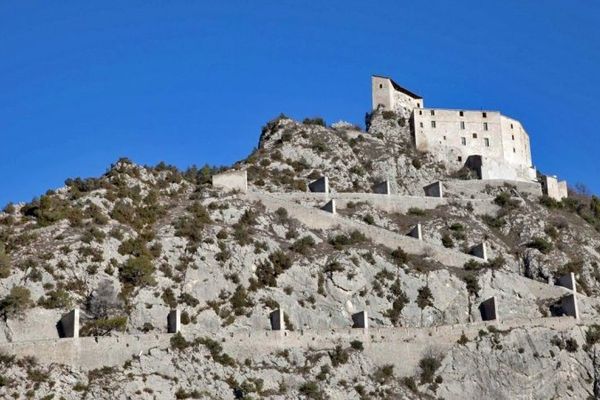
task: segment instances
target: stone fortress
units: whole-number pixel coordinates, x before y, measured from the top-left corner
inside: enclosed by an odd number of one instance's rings
[[[212,176],[212,186],[216,189],[262,205],[272,213],[283,208],[288,215],[310,229],[327,231],[337,229],[347,232],[358,231],[375,243],[392,249],[399,247],[414,255],[425,255],[449,267],[460,268],[470,261],[487,262],[489,249],[485,241],[465,252],[426,242],[421,224],[414,226],[411,231],[402,233],[352,220],[337,212],[337,208],[348,209],[350,203],[369,202],[374,208],[387,212],[407,213],[411,208],[430,210],[453,203],[470,208],[478,215],[496,214],[498,207],[481,189],[486,180],[514,181],[520,192],[528,192],[528,186],[538,185],[530,194],[537,195],[543,193],[558,200],[567,196],[566,182],[558,182],[555,177],[538,176],[531,164],[531,153],[528,135],[519,122],[495,112],[425,109],[422,98],[399,86],[392,79],[373,76],[373,108],[393,112],[409,121],[416,149],[430,153],[458,169],[470,162],[470,167],[479,169],[481,181],[435,182],[423,187],[424,194],[402,195],[393,192],[390,181],[384,181],[375,186],[372,193],[348,193],[332,191],[327,175],[308,183],[308,192],[268,193],[248,184],[248,172],[244,169],[232,169]],[[282,307],[264,316],[262,329],[226,334],[219,337],[228,352],[240,358],[290,347],[331,346],[341,340],[360,339],[366,342],[366,353],[379,363],[391,363],[403,374],[410,374],[433,341],[442,350],[449,350],[463,334],[473,338],[480,334],[480,329],[494,325],[503,330],[515,327],[550,328],[563,332],[573,328],[582,320],[597,322],[594,310],[600,305],[597,300],[577,291],[574,273],[559,277],[557,284],[547,284],[519,277],[523,295],[560,303],[565,316],[553,318],[531,318],[511,312],[510,308],[524,296],[515,290],[514,300],[488,290],[475,307],[481,316],[469,319],[469,323],[409,328],[370,326],[368,310],[355,309],[345,326],[333,326],[327,330],[307,330],[293,331],[287,329]],[[121,365],[132,357],[156,349],[168,349],[173,335],[181,331],[194,337],[207,333],[201,328],[181,327],[181,309],[172,309],[158,321],[152,320],[163,332],[111,337],[79,337],[79,310],[75,309],[64,315],[43,310],[11,325],[15,338],[0,344],[0,351],[19,356],[35,356],[43,363],[62,363],[88,370],[109,366]],[[469,197],[448,198],[445,191],[452,192],[452,186],[460,186],[455,192],[464,192],[464,185],[480,193]],[[512,277],[511,273],[496,271],[495,278]],[[320,203],[323,207],[311,207],[310,202]]]
[[[505,116],[496,111],[480,111],[425,108],[422,97],[402,87],[390,78],[373,75],[372,80],[372,110],[392,111],[409,122],[413,143],[417,150],[429,153],[452,170],[457,170],[466,167],[476,171],[479,179],[486,180],[499,179],[529,182],[540,182],[545,194],[558,200],[567,197],[567,181],[558,181],[556,177],[539,175],[532,164],[529,136],[519,121]]]

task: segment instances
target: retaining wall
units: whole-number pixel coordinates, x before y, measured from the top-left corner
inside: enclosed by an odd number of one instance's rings
[[[400,247],[409,254],[426,255],[448,266],[461,267],[468,261],[476,258],[460,252],[424,242],[414,238],[394,233],[382,228],[343,218],[315,208],[295,204],[287,200],[282,200],[270,194],[252,192],[247,195],[250,200],[260,201],[269,209],[274,211],[281,207],[287,210],[290,217],[297,219],[310,228],[328,230],[338,228],[345,231],[358,230],[374,242],[392,249]]]

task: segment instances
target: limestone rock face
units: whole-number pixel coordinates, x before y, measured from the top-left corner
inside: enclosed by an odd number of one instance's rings
[[[275,399],[458,398],[593,398],[599,394],[597,352],[599,338],[600,243],[597,200],[580,195],[556,205],[538,197],[529,185],[461,180],[467,176],[413,150],[408,123],[401,115],[371,114],[367,133],[346,123],[327,128],[317,119],[301,123],[281,116],[265,125],[256,151],[230,168],[247,172],[249,192],[211,187],[211,175],[224,170],[209,167],[181,170],[163,163],[149,168],[121,159],[99,178],[67,180],[66,185],[28,204],[12,205],[0,214],[0,397],[78,398],[271,398]],[[554,284],[558,276],[575,273],[580,320],[566,316],[561,301],[572,292]],[[81,309],[81,339],[57,339],[57,321],[72,308]],[[181,336],[167,335],[167,316],[174,309],[181,310]],[[499,321],[482,321],[481,303],[495,296]],[[440,180],[448,189],[444,198],[424,198],[423,187]],[[330,193],[308,193],[306,184],[324,176],[329,177]],[[269,314],[282,309],[287,331],[271,331]],[[369,320],[369,329],[352,329],[352,315],[366,310]],[[488,261],[468,255],[471,248],[486,242]],[[373,185],[389,179],[392,194],[374,194]],[[336,199],[336,215],[320,210],[331,199]],[[422,241],[406,235],[419,223],[422,228]]]

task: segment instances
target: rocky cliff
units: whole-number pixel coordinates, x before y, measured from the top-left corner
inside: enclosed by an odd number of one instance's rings
[[[370,117],[368,133],[344,124],[327,128],[317,119],[301,123],[281,116],[264,126],[257,150],[230,168],[248,171],[248,193],[212,188],[210,177],[219,170],[207,167],[181,171],[169,165],[139,166],[123,158],[99,178],[73,179],[27,204],[8,204],[0,215],[0,392],[4,396],[56,399],[145,398],[277,398],[281,399],[472,398],[596,398],[597,388],[598,294],[600,290],[600,201],[576,193],[560,203],[536,194],[535,186],[509,182],[469,181],[470,171],[451,171],[412,149],[408,120],[389,113],[376,113]],[[74,308],[81,309],[81,339],[60,339],[56,324],[62,315]],[[575,273],[580,319],[568,316],[562,302],[572,291],[558,285],[558,277]],[[171,309],[181,309],[181,334],[166,335],[166,316]],[[440,179],[449,190],[443,199],[425,198],[422,187]],[[496,297],[499,320],[482,322],[481,302]],[[270,331],[269,312],[283,309],[288,333]],[[331,194],[306,193],[308,181],[329,176]],[[368,311],[369,329],[352,329],[352,314]],[[373,185],[389,179],[393,194],[373,195]],[[471,256],[471,248],[486,242],[488,259]],[[337,214],[319,210],[330,198],[337,201]],[[422,240],[405,236],[417,224],[421,224]]]

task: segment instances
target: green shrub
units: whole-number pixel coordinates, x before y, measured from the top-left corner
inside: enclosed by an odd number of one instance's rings
[[[170,339],[170,345],[171,349],[181,351],[185,349],[191,345],[183,336],[180,332],[176,332]]]
[[[400,247],[397,248],[397,249],[391,252],[391,256],[396,263],[397,265],[401,266],[407,262],[409,258],[407,253]]]
[[[390,381],[394,376],[394,366],[391,364],[387,364],[378,368],[375,372],[373,378],[376,382],[380,384],[384,384]]]
[[[124,331],[127,323],[127,316],[114,316],[116,317],[102,318],[93,320],[86,322],[83,326],[80,331],[80,336],[105,336],[109,334],[114,331]]]
[[[452,238],[448,233],[444,233],[442,236],[441,240],[444,247],[449,248],[453,248],[454,246],[454,242]]]
[[[53,290],[47,293],[45,297],[38,300],[38,304],[42,307],[50,309],[68,309],[72,307],[72,302],[70,296],[68,292],[62,289],[56,289],[58,290]]]
[[[347,363],[349,359],[349,355],[347,350],[343,349],[341,345],[335,345],[337,346],[333,350],[328,353],[332,363],[332,366],[336,367],[343,364]]]
[[[512,199],[510,193],[508,192],[503,192],[498,195],[494,198],[494,203],[503,208],[507,209],[511,209],[518,208],[520,205],[519,201],[517,200]]]
[[[489,227],[498,229],[503,227],[506,223],[506,221],[501,217],[493,217],[489,215],[484,215],[483,214],[482,219]]]
[[[433,306],[433,298],[432,293],[428,286],[424,286],[418,290],[417,303],[420,308],[423,309],[428,306]]]
[[[466,287],[470,295],[478,295],[480,288],[477,275],[472,273],[471,273],[464,276],[463,279],[466,285]]]
[[[314,117],[312,118],[306,118],[301,122],[305,125],[314,125],[326,127],[326,123],[325,120],[321,117]]]
[[[242,285],[238,285],[235,291],[230,299],[230,303],[233,311],[235,315],[242,315],[246,313],[246,308],[253,306],[253,302],[248,298],[248,294],[246,289]]]
[[[367,237],[364,234],[357,230],[353,230],[349,235],[341,234],[336,235],[329,239],[329,243],[336,249],[340,249],[346,246],[359,244],[367,241]]]
[[[21,286],[14,286],[6,297],[0,301],[0,312],[5,318],[9,318],[21,313],[32,306],[33,304],[30,291],[26,288]]]
[[[421,384],[428,383],[432,383],[436,371],[441,365],[441,361],[436,358],[431,356],[427,356],[420,360],[419,365],[421,369],[421,374],[420,376],[421,380]]]
[[[408,209],[408,215],[417,216],[424,216],[426,215],[426,211],[422,209],[414,207],[412,207]]]
[[[304,383],[300,386],[298,390],[300,394],[304,395],[307,399],[316,400],[320,400],[324,399],[324,396],[320,389],[318,384],[313,381],[309,381]]]
[[[599,342],[600,342],[600,325],[596,324],[594,324],[589,326],[586,332],[586,344],[588,349],[592,346]]]
[[[0,279],[3,279],[9,277],[11,273],[11,261],[9,256],[5,253],[4,248],[1,243],[0,245]]]
[[[305,236],[295,241],[291,246],[291,250],[303,255],[307,255],[308,254],[310,249],[314,247],[315,243],[315,242],[312,236],[308,235]]]
[[[370,225],[373,225],[375,222],[374,217],[370,214],[368,214],[364,216],[363,219],[364,222]]]
[[[395,112],[390,110],[385,110],[387,111],[383,111],[382,114],[383,119],[388,120],[394,119],[396,118],[396,114]]]
[[[544,254],[548,254],[552,249],[553,248],[552,244],[545,239],[540,237],[535,237],[526,245],[527,247],[536,249],[540,251],[540,252]]]
[[[119,275],[121,282],[138,287],[153,286],[156,282],[153,276],[155,269],[149,257],[145,256],[140,256],[138,257],[130,257],[124,264],[119,267]]]
[[[350,342],[351,348],[358,351],[362,351],[364,348],[364,346],[362,342],[358,340],[354,340]]]

